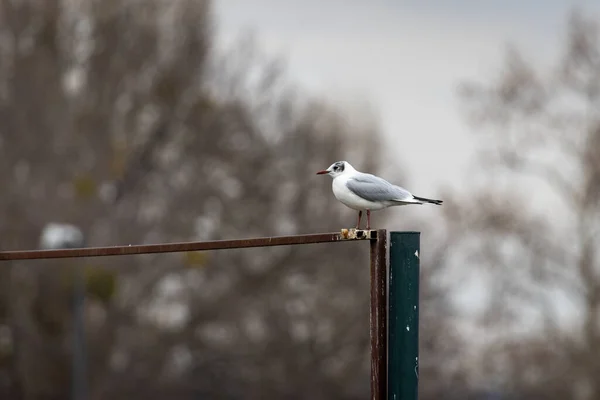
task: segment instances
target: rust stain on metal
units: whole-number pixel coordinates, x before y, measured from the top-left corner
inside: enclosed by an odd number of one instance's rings
[[[373,239],[377,239],[377,230],[369,230],[347,229],[342,229],[340,235],[345,240],[358,240]]]
[[[387,249],[386,244],[387,238],[387,234],[386,230],[371,231],[376,233],[376,237],[370,240],[370,263],[371,285],[370,320],[371,356],[371,400],[384,400],[387,396],[387,310],[386,304],[387,298]]]
[[[320,233],[314,234],[270,237],[244,239],[197,242],[164,243],[160,244],[115,246],[52,250],[0,251],[0,261],[13,260],[84,257],[129,255],[159,253],[198,251],[244,248],[291,245],[340,242],[347,240],[340,233]],[[368,236],[352,238],[356,240],[370,239]]]

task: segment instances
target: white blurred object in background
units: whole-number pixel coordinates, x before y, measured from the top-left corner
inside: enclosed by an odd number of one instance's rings
[[[44,249],[53,249],[76,248],[84,247],[85,241],[82,231],[77,227],[71,224],[55,223],[49,223],[44,228],[41,234],[40,241],[40,247]]]

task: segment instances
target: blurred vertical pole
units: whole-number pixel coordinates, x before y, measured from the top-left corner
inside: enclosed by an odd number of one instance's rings
[[[419,291],[420,257],[420,232],[391,232],[390,249],[389,290],[389,313],[388,400],[413,400],[418,399],[418,365]]]
[[[74,268],[73,303],[74,309],[73,322],[72,384],[72,400],[83,400],[87,399],[87,387],[86,348],[85,325],[85,276],[81,266],[77,265]]]
[[[377,230],[375,239],[370,239],[370,274],[371,278],[370,317],[371,359],[371,400],[383,400],[386,398],[387,382],[387,315],[386,311],[387,289],[387,230]]]
[[[78,261],[71,262],[72,280],[72,300],[73,320],[72,333],[73,337],[72,344],[72,353],[71,396],[72,400],[85,400],[87,396],[87,362],[85,328],[85,279],[84,272]],[[40,239],[40,247],[43,249],[52,249],[56,250],[60,249],[79,248],[85,246],[85,238],[80,228],[74,225],[52,222],[46,225],[42,231]]]

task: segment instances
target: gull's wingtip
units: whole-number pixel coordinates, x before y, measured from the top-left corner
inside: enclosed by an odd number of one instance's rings
[[[441,200],[432,199],[415,196],[413,194],[413,198],[419,201],[436,205],[442,205],[443,201]]]

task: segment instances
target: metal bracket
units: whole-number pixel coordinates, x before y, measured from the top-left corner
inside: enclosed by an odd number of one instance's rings
[[[378,238],[377,236],[378,230],[361,230],[352,228],[350,229],[341,229],[340,235],[343,240],[366,240],[364,239],[374,240]]]

